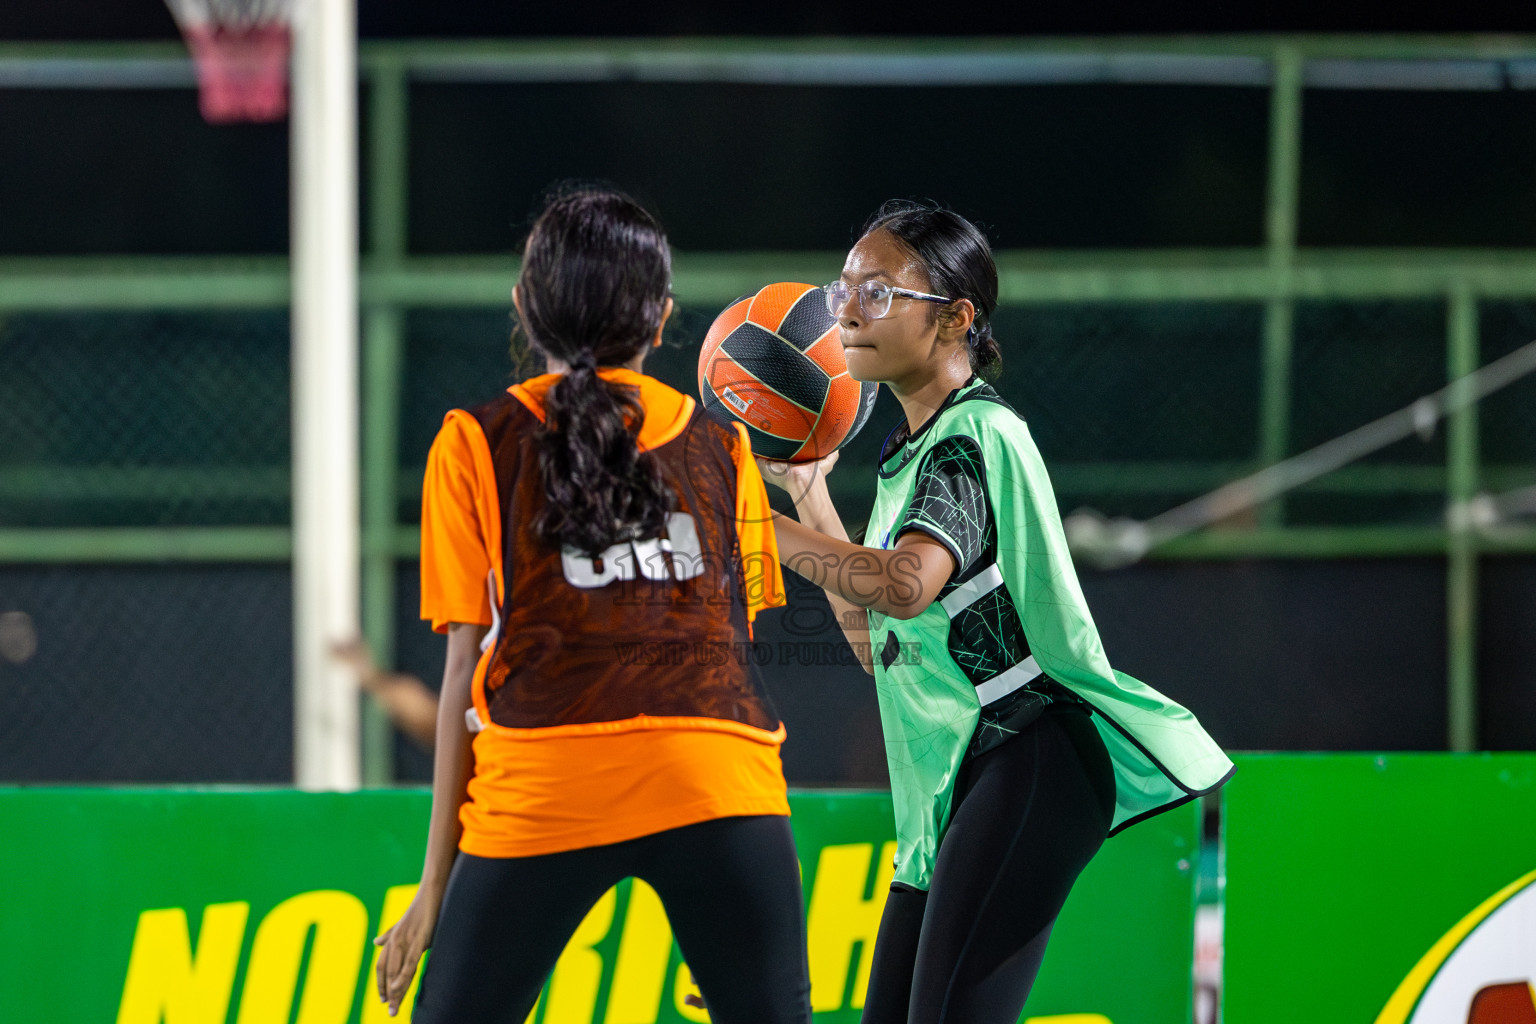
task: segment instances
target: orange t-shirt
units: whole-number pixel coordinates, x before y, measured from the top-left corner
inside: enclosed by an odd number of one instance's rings
[[[474,739],[475,773],[460,815],[464,828],[460,848],[479,857],[530,856],[616,842],[717,817],[789,813],[779,748],[785,733],[781,724],[774,732],[723,719],[640,716],[626,720],[544,728],[506,728],[489,721],[482,689],[492,646],[477,666],[474,687],[476,712],[484,726]],[[443,633],[451,622],[491,625],[506,592],[502,563],[503,496],[499,496],[489,443],[479,422],[464,409],[449,412],[429,455],[423,495],[421,551],[422,617]],[[786,603],[766,491],[743,430],[730,454],[736,470],[736,533],[744,563],[754,568],[745,594],[749,626],[758,611]],[[622,368],[603,367],[600,377],[637,387],[646,414],[638,437],[642,449],[658,448],[680,435],[694,412],[695,401],[654,379]],[[546,373],[508,391],[542,421],[544,394],[560,376]]]

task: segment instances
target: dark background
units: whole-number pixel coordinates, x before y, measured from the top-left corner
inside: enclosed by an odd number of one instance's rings
[[[879,201],[894,195],[938,198],[980,221],[998,248],[1252,247],[1261,244],[1269,94],[1263,89],[1160,86],[842,88],[643,84],[415,84],[410,91],[409,246],[413,254],[513,252],[538,193],[562,176],[606,177],[656,208],[679,250],[842,250]],[[291,596],[286,566],[0,567],[0,609],[25,608],[38,624],[40,653],[25,665],[0,664],[0,778],[15,780],[283,781],[291,777]],[[1445,567],[1439,558],[1156,563],[1082,577],[1114,663],[1190,706],[1229,749],[1442,749],[1445,741]],[[0,90],[0,256],[286,253],[288,205],[287,125],[206,126],[190,90]],[[286,314],[15,314],[0,321],[0,448],[7,463],[284,466],[289,454]],[[1003,308],[996,318],[1008,368],[1000,387],[1029,420],[1048,463],[1250,458],[1256,446],[1258,304],[1204,303]],[[1536,247],[1536,90],[1473,93],[1308,91],[1305,97],[1299,243],[1309,246]],[[1005,15],[988,6],[674,5],[361,2],[364,37],[863,34],[931,35],[1339,31],[1536,31],[1536,5],[1038,4]],[[1443,381],[1443,302],[1301,303],[1297,310],[1293,445],[1303,449],[1406,402]],[[477,401],[511,380],[505,309],[410,311],[400,463],[416,475],[444,409]],[[774,664],[768,678],[791,733],[785,764],[794,783],[881,783],[885,769],[871,683],[858,669]],[[1536,747],[1536,557],[1484,558],[1479,643],[1482,740],[1491,749]],[[286,524],[287,500],[231,496],[156,503],[0,502],[0,526]],[[156,0],[0,4],[0,40],[176,39],[174,23]],[[1292,523],[1434,523],[1444,511],[1438,496],[1301,494],[1286,503]],[[1536,388],[1522,386],[1482,410],[1485,457],[1510,464],[1536,460]],[[399,569],[399,663],[436,685],[443,641],[415,619],[415,565]],[[835,630],[813,630],[820,593],[792,578],[792,607],[760,618],[759,641],[841,643]],[[682,309],[652,372],[690,391],[693,354],[714,310]],[[1488,302],[1482,309],[1486,358],[1536,336],[1536,308]],[[1098,495],[1057,485],[1062,505],[1144,517],[1193,494]],[[840,469],[846,494],[900,411],[887,393]],[[1433,465],[1445,457],[1441,439],[1401,444],[1378,458]],[[427,778],[428,760],[400,742],[401,777]],[[885,110],[868,131],[852,130],[853,111]],[[855,526],[869,505],[856,495],[843,508]]]
[[[502,4],[471,0],[358,0],[359,33],[366,38],[497,36],[857,35],[952,36],[1000,34],[1166,34],[1256,32],[1524,32],[1536,27],[1536,13],[1529,4],[1474,0],[1451,4],[1327,3],[1320,0],[1253,0],[1245,3],[1199,0],[1153,4],[1134,0],[1040,0],[1027,4],[1002,4],[964,0],[943,5],[891,2],[875,5],[814,0],[782,0],[773,4],[723,4],[709,0],[666,0],[645,5],[616,0],[592,0],[579,4]],[[0,39],[147,39],[175,37],[174,24],[158,0],[15,0],[0,11]]]

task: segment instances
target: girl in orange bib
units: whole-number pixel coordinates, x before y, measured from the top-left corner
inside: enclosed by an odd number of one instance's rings
[[[438,724],[431,821],[421,886],[408,912],[380,941],[379,990],[395,1012],[426,946],[433,948],[416,1002],[415,1021],[523,1023],[568,938],[598,897],[624,877],[642,877],[661,895],[681,949],[717,1023],[810,1021],[801,892],[779,750],[785,732],[745,654],[756,612],[785,602],[765,489],[744,431],[719,426],[691,399],[640,371],[671,310],[669,249],[659,224],[627,196],[591,189],[557,195],[531,228],[513,300],[530,343],[550,369],[479,406],[449,413],[429,455],[422,512],[422,613],[449,641]]]

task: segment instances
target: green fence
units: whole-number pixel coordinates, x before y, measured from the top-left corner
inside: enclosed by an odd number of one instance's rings
[[[480,392],[447,387],[423,401],[416,357],[456,330],[480,339],[461,379],[494,380],[505,339],[507,296],[516,261],[492,256],[418,256],[408,251],[408,111],[413,83],[598,80],[811,82],[969,81],[1221,84],[1269,90],[1269,146],[1263,246],[1249,249],[1000,252],[1001,327],[1039,342],[1029,356],[1047,378],[1103,385],[1070,397],[1024,391],[1036,430],[1093,441],[1051,462],[1063,498],[1146,516],[1384,412],[1536,336],[1536,249],[1305,249],[1296,244],[1305,89],[1391,86],[1493,89],[1530,82],[1536,39],[1229,39],[936,42],[752,41],[364,44],[359,65],[367,87],[364,149],[368,249],[362,267],[364,632],[387,662],[394,643],[397,565],[415,556],[419,453],[403,460],[404,438],[446,407]],[[148,562],[283,563],[289,559],[285,352],[288,267],[281,258],[56,258],[0,259],[0,406],[13,411],[0,427],[0,565]],[[1444,510],[1475,495],[1536,484],[1536,392],[1527,387],[1452,416],[1442,441],[1347,467],[1266,508],[1253,521],[1178,539],[1151,553],[1162,559],[1440,555],[1447,561],[1449,747],[1476,747],[1476,595],[1480,556],[1536,553],[1536,527],[1449,528]],[[676,259],[675,287],[686,327],[659,375],[687,388],[691,376],[687,348],[720,305],[772,279],[828,280],[838,272],[840,252],[682,253]],[[60,46],[0,46],[0,86],[76,79],[103,87],[191,83],[184,56],[172,45]],[[1125,439],[1071,412],[1119,398],[1108,370],[1161,389]],[[238,432],[182,451],[165,439],[201,430],[184,383],[192,373],[223,414],[262,394]],[[119,388],[160,387],[129,412],[92,392],[88,419],[68,375],[90,367],[96,387],[135,357],[141,374]],[[374,716],[365,741],[366,777],[378,783],[392,778],[387,728]],[[127,423],[145,425],[146,449],[119,435],[110,454],[78,455],[70,436],[96,441]]]
[[[117,1020],[117,1024],[287,1024],[367,1024],[389,1019],[372,995],[372,935],[405,910],[420,872],[430,796],[422,791],[378,791],[344,795],[267,791],[0,789],[0,821],[9,839],[0,852],[0,876],[12,881],[0,905],[0,1002],[7,1018],[68,1024]],[[1111,840],[1080,880],[1058,925],[1025,1017],[1083,1024],[1186,1024],[1190,1020],[1198,810],[1188,804]],[[803,792],[791,794],[792,820],[804,878],[813,1005],[818,1021],[858,1021],[868,980],[873,944],[890,877],[894,843],[888,794]],[[600,900],[577,931],[550,979],[534,1019],[541,1024],[647,1024],[708,1019],[682,1000],[693,989],[658,899],[649,886],[625,881]],[[1136,957],[1106,956],[1130,939],[1136,943]]]

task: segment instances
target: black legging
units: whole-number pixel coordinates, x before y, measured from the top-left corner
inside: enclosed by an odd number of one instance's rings
[[[893,886],[880,923],[862,1024],[1015,1024],[1037,974],[1052,926],[1076,878],[1100,847],[1111,824],[1114,804],[1113,768],[1091,718],[1081,711],[1053,704],[1052,710],[1006,743],[965,763],[957,782],[952,820],[940,844],[929,893]]]
[[[751,816],[715,819],[624,842],[541,856],[490,859],[459,852],[450,876],[432,950],[420,987],[413,1022],[439,1024],[523,1024],[569,937],[600,896],[623,877],[638,877],[652,885],[660,896],[683,955],[716,1024],[808,1024],[811,1020],[803,906],[796,854],[786,816]]]

